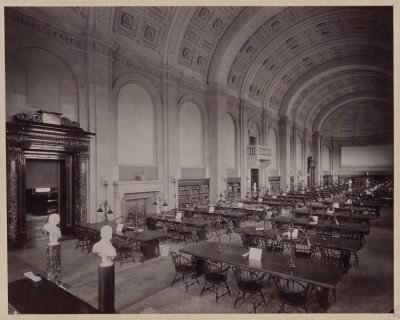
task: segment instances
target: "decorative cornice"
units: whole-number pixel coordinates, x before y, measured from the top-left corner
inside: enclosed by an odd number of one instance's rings
[[[112,45],[108,44],[106,41],[98,39],[93,35],[84,37],[65,31],[58,27],[49,24],[38,19],[13,9],[8,8],[6,9],[5,22],[7,24],[13,24],[24,28],[42,37],[44,37],[52,41],[55,41],[82,51],[93,51],[110,57],[112,50]]]
[[[125,56],[119,53],[115,54],[114,62],[122,64],[130,68],[133,68],[137,72],[148,74],[156,77],[161,79],[162,72],[161,72],[160,68],[155,68],[151,66],[146,63],[140,63],[133,58]]]

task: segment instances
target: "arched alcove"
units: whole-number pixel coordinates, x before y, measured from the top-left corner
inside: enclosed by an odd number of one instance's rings
[[[226,168],[231,169],[236,168],[236,147],[237,143],[236,132],[236,128],[234,120],[229,113],[225,113],[222,119],[221,124],[222,132],[223,136],[222,138],[224,142],[223,149],[222,149],[224,160],[225,160]]]
[[[121,88],[118,95],[118,160],[120,164],[151,165],[155,164],[156,157],[155,138],[155,112],[152,99],[147,90],[140,85],[133,83],[128,83]]]
[[[200,167],[204,166],[204,140],[203,121],[200,109],[196,104],[190,101],[185,101],[182,105],[179,112],[179,162],[181,167]]]
[[[6,90],[7,118],[10,118],[17,113],[23,112],[28,113],[39,110],[42,110],[59,113],[73,121],[79,121],[79,112],[78,89],[77,82],[72,72],[67,64],[58,56],[46,50],[38,48],[27,47],[16,50],[12,55],[12,58],[7,59],[6,68]]]

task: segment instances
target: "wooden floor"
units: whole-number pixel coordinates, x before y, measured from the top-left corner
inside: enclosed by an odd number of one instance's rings
[[[224,296],[216,305],[215,298],[212,294],[207,294],[200,297],[201,286],[196,285],[190,288],[186,294],[183,283],[177,283],[171,289],[170,284],[174,275],[174,268],[170,257],[160,257],[144,263],[126,263],[122,265],[116,264],[116,310],[120,313],[242,313],[251,312],[251,305],[243,305],[233,309],[234,297]],[[337,303],[331,306],[327,312],[334,313],[386,313],[393,309],[393,210],[389,208],[384,208],[379,222],[373,224],[370,234],[367,238],[367,243],[359,253],[360,264],[352,266],[349,272],[345,275],[337,288]],[[75,240],[62,241],[62,282],[73,293],[97,308],[97,272],[98,258],[92,254],[87,254],[75,249]],[[21,278],[23,273],[28,270],[44,274],[46,269],[45,242],[40,246],[9,252],[8,259],[9,281]],[[268,303],[257,310],[261,313],[276,313],[279,309],[279,303],[274,285],[267,283],[264,292]],[[317,302],[311,297],[308,307],[313,312],[320,312]],[[187,244],[181,242],[168,242],[173,250],[177,250]],[[229,283],[234,295],[237,291],[235,282],[231,275]],[[286,312],[302,312],[294,308],[288,307]],[[240,237],[236,234],[231,242],[240,242]]]

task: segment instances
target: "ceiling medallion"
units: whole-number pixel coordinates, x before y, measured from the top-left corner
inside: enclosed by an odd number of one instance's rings
[[[221,29],[221,28],[223,24],[222,20],[218,18],[218,19],[215,20],[213,24],[213,28],[217,30]]]
[[[134,17],[131,15],[125,12],[121,14],[121,25],[126,28],[131,30],[133,27]]]
[[[182,55],[184,59],[189,60],[190,60],[191,55],[191,51],[190,49],[185,47],[183,50]]]
[[[250,54],[254,51],[254,47],[252,46],[250,46],[246,49],[246,53],[249,54]]]
[[[148,25],[145,29],[144,37],[148,40],[150,41],[154,41],[155,36],[156,32],[156,31],[153,27],[149,26]]]
[[[210,12],[208,8],[202,8],[199,12],[198,16],[200,17],[198,18],[205,19],[209,16],[209,14]]]
[[[205,58],[201,56],[199,56],[197,60],[197,64],[200,66],[204,66],[205,64]]]

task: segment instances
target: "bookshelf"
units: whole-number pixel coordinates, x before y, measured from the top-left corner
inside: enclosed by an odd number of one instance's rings
[[[208,205],[209,201],[209,179],[182,179],[178,181],[178,207],[181,208],[200,205]]]
[[[240,178],[228,178],[227,181],[227,199],[230,200],[240,199],[241,195],[241,185]]]
[[[270,192],[275,193],[279,193],[280,191],[280,176],[270,176],[269,178],[270,188]]]
[[[325,186],[333,184],[333,176],[331,175],[323,175],[323,185]]]

